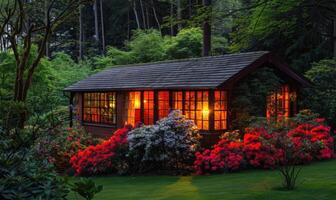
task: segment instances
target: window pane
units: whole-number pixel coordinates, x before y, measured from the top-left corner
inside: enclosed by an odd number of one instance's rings
[[[288,85],[283,85],[280,90],[269,95],[266,100],[267,100],[266,109],[266,117],[268,118],[289,117],[290,113],[290,99],[289,94],[290,90]]]
[[[144,123],[145,125],[149,125],[154,123],[154,92],[152,91],[145,91],[143,92],[144,96],[144,101],[143,99],[144,107]]]
[[[214,126],[215,130],[220,130],[227,129],[227,95],[226,91],[215,91],[214,96],[215,96],[214,109]]]
[[[140,108],[141,110],[141,93],[139,92],[129,92],[128,94],[128,98],[127,115],[127,119],[126,123],[131,125],[134,126],[141,120],[140,117],[141,113]]]
[[[170,108],[169,107],[169,91],[159,91],[158,94],[158,115],[159,119],[161,119],[168,116]]]
[[[116,125],[116,94],[115,92],[111,92],[109,93],[84,93],[83,111],[83,121],[88,122]],[[111,96],[111,98],[107,97]]]
[[[184,107],[185,111],[185,114],[187,118],[193,120],[199,129],[206,130],[210,129],[209,128],[209,124],[208,120],[209,120],[208,99],[208,91],[186,91],[185,94],[185,103]]]

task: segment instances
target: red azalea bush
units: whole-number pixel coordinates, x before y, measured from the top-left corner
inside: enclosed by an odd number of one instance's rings
[[[263,127],[251,128],[247,128],[242,141],[242,143],[237,137],[233,140],[226,136],[225,136],[211,149],[207,149],[202,152],[197,152],[194,167],[197,174],[204,174],[213,172],[234,171],[241,169],[244,166],[243,163],[248,163],[251,167],[267,169],[273,169],[280,165],[284,164],[285,160],[288,160],[288,148],[280,144],[284,141],[291,145],[292,156],[295,160],[295,164],[301,164],[308,163],[314,160],[330,159],[334,157],[334,153],[333,146],[334,142],[333,138],[330,134],[330,127],[326,126],[323,119],[316,118],[308,121],[296,123],[290,123],[292,127],[288,132],[269,130]]]
[[[252,129],[246,129],[246,133],[245,133],[243,142],[244,148],[243,146],[245,156],[249,164],[254,167],[259,168],[270,169],[275,168],[278,162],[280,162],[283,157],[283,150],[276,148],[275,143],[275,134],[271,134],[264,128],[254,128]]]
[[[196,153],[196,159],[194,163],[194,166],[197,174],[202,174],[214,172],[233,171],[239,170],[242,166],[244,162],[243,149],[243,144],[239,138],[239,133],[240,132],[236,131],[225,133],[221,140],[216,144],[212,150],[206,149],[205,151]]]
[[[333,158],[334,154],[333,146],[334,142],[333,138],[330,134],[330,127],[324,124],[324,119],[317,118],[315,120],[297,125],[296,127],[288,132],[288,137],[291,138],[295,148],[302,151],[304,149],[300,158],[302,158],[302,163],[311,161],[314,159],[318,160],[327,159]],[[308,144],[308,148],[303,148],[304,144]]]
[[[76,175],[88,175],[99,174],[116,171],[118,172],[122,171],[125,166],[125,162],[126,158],[125,155],[128,148],[127,135],[130,129],[125,127],[114,132],[112,136],[107,140],[95,146],[90,146],[83,150],[78,152],[76,155],[72,156],[70,161],[72,166],[75,171]]]

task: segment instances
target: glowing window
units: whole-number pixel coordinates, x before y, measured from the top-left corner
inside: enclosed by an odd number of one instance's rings
[[[116,93],[114,92],[107,92],[103,93],[84,93],[83,100],[83,122],[98,123],[114,125],[116,124]]]
[[[286,118],[290,116],[290,93],[289,86],[287,85],[283,85],[280,90],[274,93],[273,93],[267,97],[267,102],[266,117],[268,118],[272,118],[272,117],[276,118],[281,117],[286,117]]]
[[[154,92],[152,91],[144,91],[143,93],[144,99],[143,97],[144,111],[144,123],[145,125],[149,125],[154,123]]]
[[[178,91],[180,92],[172,92],[173,105],[173,109],[176,110],[180,110],[181,112],[183,108],[182,104],[183,105],[182,101],[183,95],[182,91]]]
[[[127,124],[130,124],[134,126],[139,122],[141,121],[141,92],[129,92],[128,96],[128,100],[127,117]]]
[[[220,130],[227,129],[227,95],[226,91],[215,91],[214,94],[215,99],[214,104],[214,126],[215,130]]]
[[[186,91],[185,94],[185,102],[184,109],[186,117],[187,118],[193,120],[199,129],[206,130],[210,129],[209,128],[209,106],[208,104],[209,100],[208,95],[208,91]]]
[[[159,119],[161,119],[168,116],[169,112],[169,91],[159,91],[158,94],[158,115]]]

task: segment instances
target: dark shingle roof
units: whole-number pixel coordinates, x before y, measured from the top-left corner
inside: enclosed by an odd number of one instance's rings
[[[108,69],[93,75],[66,88],[65,91],[82,91],[105,90],[141,89],[167,89],[190,88],[216,88],[231,77],[235,75],[258,59],[264,55],[269,53],[265,51],[259,51],[255,52],[241,53],[209,57],[204,57],[192,59],[168,61],[153,63],[119,66]]]

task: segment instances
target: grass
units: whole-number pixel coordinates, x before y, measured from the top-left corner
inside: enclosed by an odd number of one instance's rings
[[[201,200],[251,200],[255,199],[262,200],[284,200],[295,200],[299,199],[306,200],[310,200],[314,199],[318,200],[335,199],[336,195],[336,160],[331,161],[321,162],[304,167],[298,181],[298,187],[293,191],[285,191],[277,189],[281,186],[281,179],[278,171],[250,170],[237,173],[203,176],[181,176],[177,177],[171,176],[123,176],[99,177],[93,178],[97,184],[105,186],[102,192],[96,195],[95,199],[104,200],[110,199],[117,200],[126,200],[130,199],[141,200],[180,200],[184,199]],[[68,199],[75,199],[74,194],[70,194]]]

